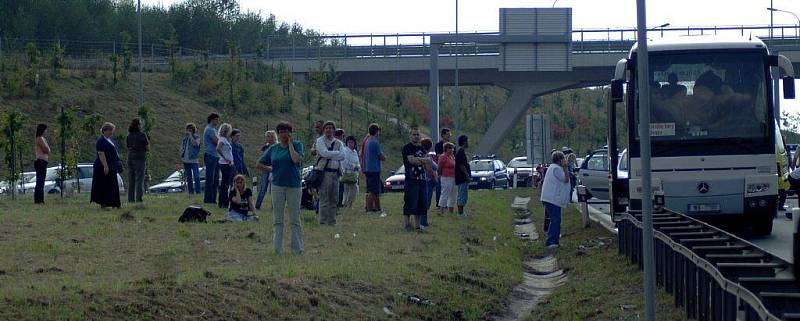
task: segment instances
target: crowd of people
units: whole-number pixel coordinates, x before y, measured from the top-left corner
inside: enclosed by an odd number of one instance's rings
[[[300,215],[303,179],[301,175],[305,153],[304,145],[293,137],[293,125],[285,121],[279,122],[274,130],[266,131],[263,144],[258,148],[257,172],[251,175],[258,177],[257,195],[246,184],[251,174],[244,159],[245,148],[241,143],[242,131],[220,121],[220,114],[210,113],[201,138],[195,124],[187,123],[180,148],[180,154],[187,191],[191,195],[203,193],[203,202],[228,210],[226,220],[237,222],[258,220],[256,211],[261,209],[267,192],[272,196],[274,251],[280,255],[283,251],[283,232],[286,213],[291,227],[291,250],[296,256],[303,253],[303,233]],[[381,176],[386,159],[380,137],[381,129],[377,124],[370,124],[360,144],[354,135],[345,136],[345,132],[332,121],[317,121],[314,126],[317,136],[308,152],[313,158],[315,181],[308,188],[313,197],[320,225],[336,226],[339,207],[352,207],[359,190],[358,186],[361,174],[366,178],[365,209],[367,214],[388,215],[379,202],[383,187]],[[441,129],[441,140],[434,145],[430,138],[422,138],[418,128],[410,128],[408,143],[403,146],[400,154],[405,170],[403,205],[403,228],[410,231],[426,232],[431,224],[428,213],[434,204],[440,216],[456,214],[460,218],[465,217],[471,176],[469,161],[469,138],[465,135],[458,136],[455,144],[450,141],[451,131],[447,128]],[[90,200],[104,208],[117,208],[121,206],[117,175],[123,172],[123,162],[118,151],[118,145],[112,140],[116,127],[111,123],[103,123],[97,140]],[[556,152],[544,180],[541,199],[550,222],[547,245],[557,244],[561,209],[569,199],[571,181],[564,153]],[[143,202],[145,166],[150,144],[149,137],[142,131],[143,121],[137,118],[131,121],[126,140],[129,187],[127,200],[131,203]],[[47,126],[39,123],[36,130],[36,158],[34,165],[36,170],[35,203],[44,203],[43,186],[50,150],[46,140]],[[205,185],[201,185],[199,169],[201,149],[205,171]]]

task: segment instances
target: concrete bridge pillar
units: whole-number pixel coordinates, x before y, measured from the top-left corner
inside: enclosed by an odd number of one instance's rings
[[[535,97],[579,86],[581,82],[560,81],[562,82],[497,84],[511,91],[511,95],[505,103],[501,111],[497,115],[489,129],[483,135],[474,154],[481,155],[486,155],[494,153],[501,144],[513,127],[524,114],[528,108],[530,101]]]

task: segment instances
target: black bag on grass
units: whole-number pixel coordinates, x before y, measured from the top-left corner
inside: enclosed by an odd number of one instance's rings
[[[184,210],[183,214],[179,217],[179,222],[185,223],[188,222],[207,222],[207,218],[212,214],[201,207],[197,206],[189,206]]]

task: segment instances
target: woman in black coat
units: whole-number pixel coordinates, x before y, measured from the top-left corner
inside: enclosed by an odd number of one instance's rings
[[[111,139],[115,129],[115,125],[111,123],[104,123],[101,129],[102,134],[98,139],[96,145],[97,157],[93,165],[93,175],[90,202],[97,203],[103,208],[109,207],[120,208],[120,201],[119,188],[117,178],[117,174],[122,172],[122,164],[116,146]]]

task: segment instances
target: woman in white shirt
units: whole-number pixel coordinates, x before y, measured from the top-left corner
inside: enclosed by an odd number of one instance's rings
[[[356,140],[354,136],[348,136],[345,140],[346,145],[343,150],[345,157],[343,161],[343,175],[340,181],[344,184],[343,205],[346,207],[352,207],[352,205],[358,192],[358,180],[360,169],[360,165],[358,153],[356,146]]]
[[[218,162],[221,175],[221,182],[219,187],[218,200],[218,204],[219,208],[228,208],[229,204],[229,197],[228,192],[232,181],[234,160],[232,152],[232,146],[230,141],[232,128],[230,124],[225,123],[220,126],[219,133],[219,138],[216,150],[219,156]]]
[[[570,178],[567,171],[567,164],[565,156],[562,152],[557,151],[552,154],[552,164],[549,166],[545,175],[540,198],[545,210],[545,219],[550,221],[547,231],[547,237],[545,243],[546,248],[555,248],[559,246],[560,236],[561,209],[568,205],[570,197]]]

